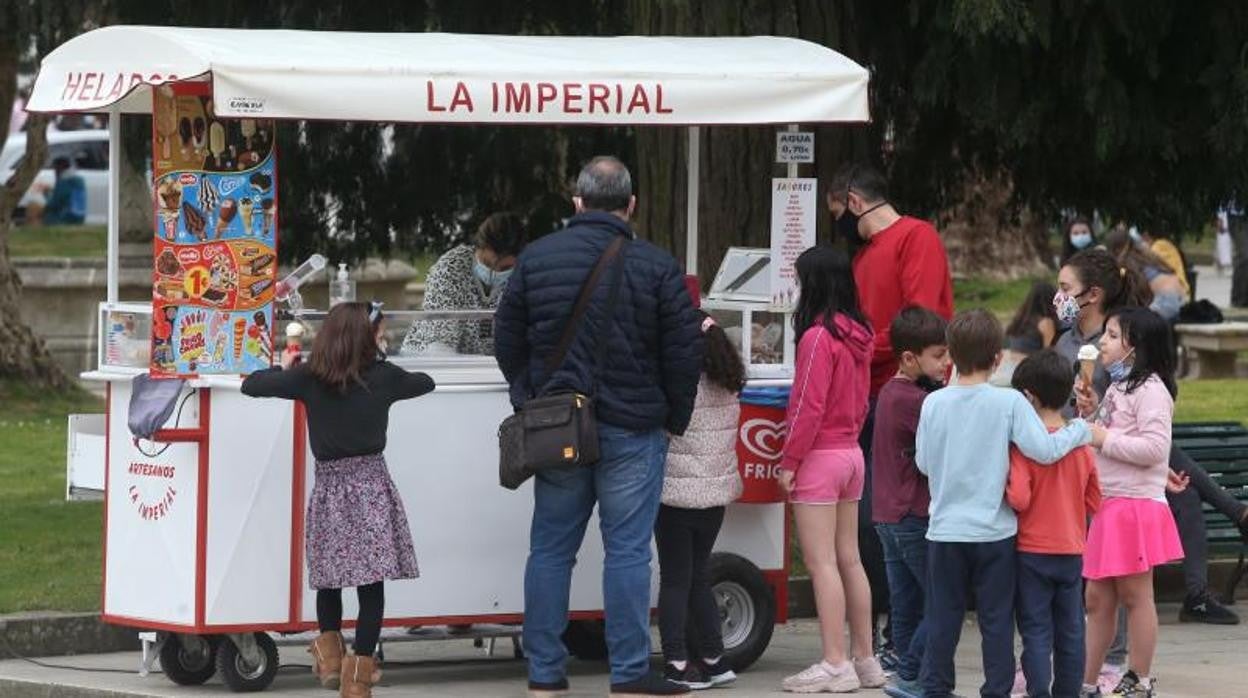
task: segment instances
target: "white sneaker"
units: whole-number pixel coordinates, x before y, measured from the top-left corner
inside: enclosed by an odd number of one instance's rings
[[[803,693],[843,693],[855,691],[862,686],[853,666],[849,661],[837,667],[832,667],[824,661],[820,661],[803,671],[784,679],[781,686],[786,692]]]
[[[862,687],[869,688],[878,688],[886,685],[888,678],[879,661],[874,655],[861,660],[857,659],[853,660],[853,666],[858,679]]]

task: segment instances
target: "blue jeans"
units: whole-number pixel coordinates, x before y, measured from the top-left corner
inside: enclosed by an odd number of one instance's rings
[[[1022,665],[1027,682],[1027,695],[1036,698],[1079,698],[1085,662],[1085,623],[1082,584],[1082,555],[1060,555],[1019,552],[1016,607],[1019,631],[1023,642]]]
[[[597,502],[605,557],[602,577],[607,639],[613,685],[636,680],[647,674],[651,643],[649,630],[651,541],[660,501],[668,439],[662,430],[635,432],[600,424],[601,460],[593,466],[545,471],[535,478],[535,501],[530,537],[530,551],[525,572],[525,610],[522,641],[529,663],[529,679],[536,682],[553,683],[564,679],[567,651],[560,638],[567,625],[571,576],[590,516]]]
[[[898,675],[905,681],[917,680],[926,642],[926,624],[924,620],[927,579],[927,542],[928,518],[907,515],[899,523],[879,523],[875,527],[882,545],[890,595],[890,615],[891,637],[899,657]]]
[[[967,590],[973,591],[981,640],[984,681],[980,689],[981,698],[1009,698],[1014,678],[1014,607],[1017,571],[1015,536],[1000,541],[984,543],[929,542],[927,638],[921,676],[925,698],[950,698],[956,682],[955,657],[967,608]]]

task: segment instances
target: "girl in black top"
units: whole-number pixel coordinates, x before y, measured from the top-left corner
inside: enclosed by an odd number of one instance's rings
[[[316,339],[309,361],[291,366],[292,358],[283,357],[283,366],[254,373],[243,380],[242,393],[255,397],[274,397],[301,401],[306,406],[310,444],[316,460],[315,481],[306,516],[306,551],[309,585],[317,590],[317,616],[321,633],[311,646],[315,672],[324,686],[336,689],[341,681],[342,695],[369,696],[380,675],[373,658],[384,612],[383,580],[416,578],[418,571],[407,518],[384,459],[389,408],[394,402],[423,395],[435,389],[432,379],[423,373],[410,373],[386,361],[379,350],[384,324],[379,304],[341,303],[330,311]],[[360,609],[353,654],[347,656],[341,634],[342,588],[356,586]]]

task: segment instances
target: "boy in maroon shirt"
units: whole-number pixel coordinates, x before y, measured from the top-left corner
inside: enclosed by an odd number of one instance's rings
[[[892,696],[921,696],[917,680],[925,644],[924,613],[929,492],[927,480],[915,466],[915,439],[922,404],[929,391],[940,388],[949,368],[944,319],[928,309],[911,306],[901,311],[890,325],[890,342],[899,367],[897,373],[883,385],[878,398],[872,447],[872,519],[882,544],[889,591],[892,638],[898,657],[897,678],[885,691]]]

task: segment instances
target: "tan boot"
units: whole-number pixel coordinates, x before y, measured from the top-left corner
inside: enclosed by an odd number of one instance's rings
[[[331,690],[339,688],[343,660],[346,653],[345,643],[340,632],[331,631],[321,633],[313,642],[307,651],[312,655],[313,665],[312,670],[323,687]]]
[[[340,694],[341,698],[371,698],[372,694],[371,687],[381,680],[381,672],[374,657],[351,654],[344,658],[342,668]]]

